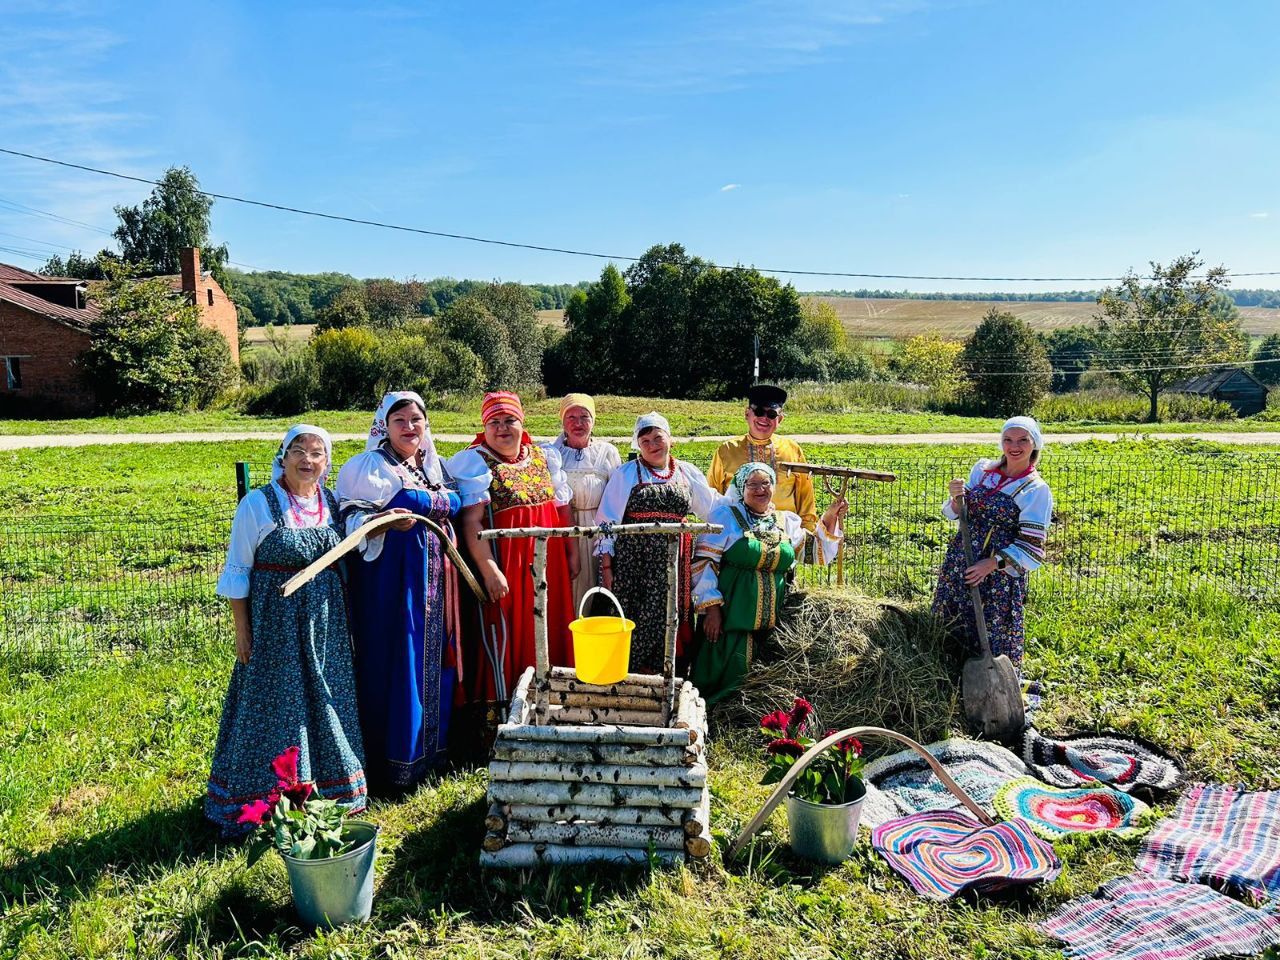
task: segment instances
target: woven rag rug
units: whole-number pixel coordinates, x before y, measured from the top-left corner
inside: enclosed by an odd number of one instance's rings
[[[1229,785],[1196,784],[1186,789],[1172,815],[1158,823],[1146,840],[1136,860],[1135,868],[1152,876],[1209,885],[1261,901],[1280,897],[1280,791],[1252,792]]]
[[[1000,788],[993,801],[995,811],[1003,819],[1019,818],[1025,821],[1036,834],[1051,841],[1067,835],[1110,831],[1122,836],[1134,836],[1147,830],[1146,818],[1150,815],[1150,808],[1142,801],[1104,786],[1088,788],[1060,788],[1044,784],[1030,776],[1009,782]]]
[[[933,774],[924,760],[911,749],[872,761],[865,766],[862,777],[868,789],[860,821],[870,827],[898,818],[925,811],[963,809],[962,805]],[[993,812],[992,802],[998,790],[1007,783],[1029,773],[1028,768],[1017,755],[995,744],[959,738],[954,738],[928,745],[926,749],[985,811]]]
[[[1037,837],[1024,822],[1017,819],[985,827],[969,815],[956,811],[930,811],[883,823],[872,831],[872,845],[920,896],[941,902],[965,890],[988,892],[1055,878],[1062,866],[1051,845]]]
[[[1123,791],[1155,792],[1173,790],[1181,780],[1182,770],[1174,759],[1153,745],[1132,736],[1110,732],[1049,738],[1030,726],[1023,736],[1023,758],[1037,777],[1054,786],[1075,787],[1096,781]]]
[[[1280,942],[1280,916],[1251,908],[1204,886],[1134,874],[1105,883],[1091,896],[1069,902],[1037,926],[1042,934],[1067,944],[1064,953],[1075,960],[1189,960],[1229,955],[1254,955]]]

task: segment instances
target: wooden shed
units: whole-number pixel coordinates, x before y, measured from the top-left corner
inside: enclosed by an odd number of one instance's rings
[[[1267,404],[1268,387],[1243,368],[1222,368],[1176,384],[1171,388],[1172,392],[1203,396],[1229,404],[1239,416],[1248,416],[1263,411]]]

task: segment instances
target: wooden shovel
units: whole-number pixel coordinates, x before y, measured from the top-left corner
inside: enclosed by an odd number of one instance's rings
[[[962,674],[962,699],[967,723],[987,738],[1008,743],[1022,734],[1025,724],[1025,713],[1020,684],[1015,668],[1006,655],[993,658],[979,585],[969,587],[982,654],[965,662]],[[959,524],[966,564],[974,563],[968,520],[967,502],[962,498],[959,514]]]

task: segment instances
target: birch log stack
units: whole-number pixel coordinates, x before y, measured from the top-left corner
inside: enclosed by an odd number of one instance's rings
[[[630,675],[618,683],[602,687],[578,681],[570,669],[551,667],[545,708],[539,702],[535,667],[525,671],[515,689],[508,721],[499,727],[490,766],[489,806],[480,864],[497,868],[526,868],[555,864],[676,862],[707,857],[711,850],[706,753],[706,706],[691,683],[650,675]],[[666,692],[674,688],[675,705],[666,722]]]

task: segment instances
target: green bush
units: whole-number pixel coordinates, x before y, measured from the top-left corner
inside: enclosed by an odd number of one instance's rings
[[[1047,396],[1037,403],[1032,414],[1042,422],[1121,423],[1140,423],[1146,421],[1149,411],[1147,399],[1113,387]],[[1161,397],[1159,406],[1161,419],[1176,422],[1221,421],[1235,419],[1235,414],[1230,405],[1203,397],[1185,394],[1169,393]]]
[[[310,344],[308,353],[313,360],[316,401],[325,409],[341,409],[369,406],[377,401],[378,386],[383,374],[378,338],[369,328],[354,327],[329,330],[314,337]]]
[[[310,351],[299,351],[283,359],[280,365],[277,380],[248,388],[243,392],[242,407],[245,412],[252,415],[266,415],[289,416],[300,414],[314,406],[315,365]]]

